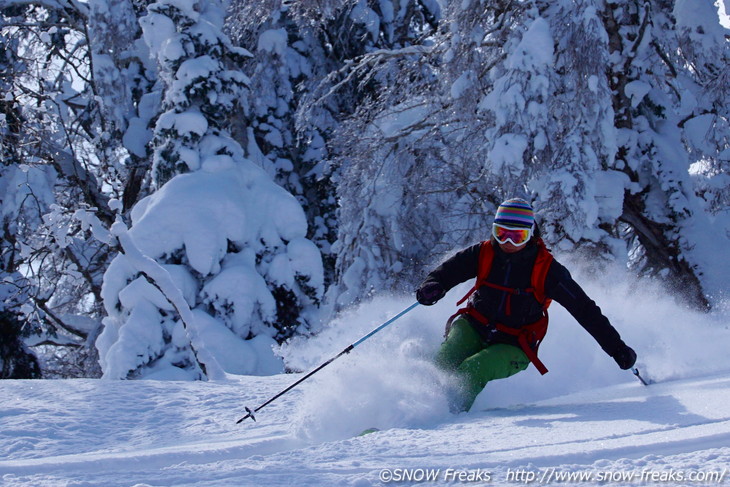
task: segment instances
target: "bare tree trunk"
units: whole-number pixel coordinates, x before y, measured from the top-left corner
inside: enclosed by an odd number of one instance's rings
[[[696,274],[688,262],[681,257],[681,252],[676,241],[667,238],[667,234],[671,231],[671,225],[654,222],[648,217],[645,207],[645,202],[640,194],[632,195],[627,192],[624,198],[624,207],[621,220],[631,226],[645,252],[645,268],[653,269],[655,273],[663,269],[668,269],[670,274],[664,283],[672,292],[686,300],[691,306],[704,310],[710,310],[710,305],[704,294],[702,286]]]

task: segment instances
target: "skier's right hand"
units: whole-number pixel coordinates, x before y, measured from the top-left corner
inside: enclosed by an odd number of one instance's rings
[[[434,304],[443,297],[446,293],[445,289],[438,282],[430,281],[426,281],[416,290],[416,298],[419,303],[423,305],[429,306]]]

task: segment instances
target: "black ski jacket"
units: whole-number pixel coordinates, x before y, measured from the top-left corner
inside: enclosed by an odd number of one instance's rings
[[[599,307],[572,278],[568,270],[554,258],[547,273],[545,284],[545,296],[562,305],[593,337],[607,354],[612,356],[626,346],[615,329],[601,311]],[[492,323],[501,323],[513,328],[536,322],[542,315],[542,307],[530,292],[511,296],[511,312],[509,316],[506,309],[508,292],[483,285],[473,293],[470,299],[473,306]],[[530,280],[538,249],[533,238],[522,251],[510,254],[503,252],[493,240],[494,258],[487,282],[510,288],[526,289],[531,286]],[[456,253],[428,275],[424,284],[430,281],[437,282],[447,291],[459,284],[476,277],[479,264],[480,243]],[[488,342],[517,344],[515,337],[498,331],[493,326],[485,326],[470,318],[469,320]]]

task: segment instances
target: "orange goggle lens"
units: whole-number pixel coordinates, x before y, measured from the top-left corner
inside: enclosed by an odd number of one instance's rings
[[[508,227],[496,224],[493,224],[493,235],[499,244],[506,244],[508,241],[517,246],[522,246],[528,242],[532,235],[532,228],[518,228]]]

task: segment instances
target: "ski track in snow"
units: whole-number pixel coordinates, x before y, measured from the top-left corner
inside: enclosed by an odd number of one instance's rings
[[[298,436],[290,416],[304,395],[297,388],[260,411],[255,422],[236,423],[246,405],[255,406],[296,380],[295,374],[266,377],[234,376],[220,383],[81,380],[59,381],[1,381],[3,405],[0,411],[0,485],[12,486],[219,486],[350,485],[358,487],[384,485],[378,477],[383,469],[440,469],[439,479],[428,482],[400,482],[396,485],[446,485],[481,484],[444,478],[444,472],[450,468],[462,471],[489,471],[492,485],[522,484],[509,475],[519,469],[537,473],[560,472],[678,471],[721,472],[730,464],[730,377],[720,375],[664,382],[645,387],[628,374],[625,383],[522,405],[451,415],[424,428],[393,428],[364,436],[324,441]],[[595,480],[568,485],[596,485]]]

